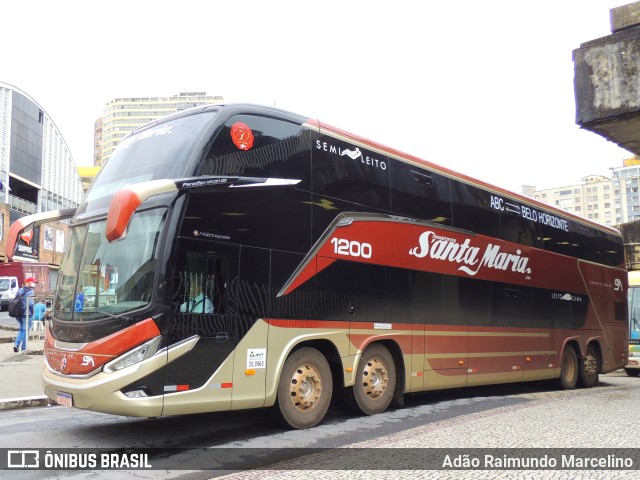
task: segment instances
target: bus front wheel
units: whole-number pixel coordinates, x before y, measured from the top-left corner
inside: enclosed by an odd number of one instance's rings
[[[396,373],[394,361],[388,349],[380,344],[374,344],[366,348],[362,354],[357,368],[354,386],[350,389],[352,404],[361,412],[367,415],[373,415],[385,411],[391,402],[396,388]]]
[[[588,346],[586,354],[584,358],[580,363],[580,383],[582,387],[589,388],[595,386],[599,380],[599,355],[597,350],[593,343]]]
[[[575,349],[570,345],[566,345],[562,354],[561,365],[561,369],[559,381],[562,388],[566,390],[571,390],[575,388],[577,384],[579,373],[579,369],[577,355]]]
[[[284,421],[293,428],[300,429],[310,428],[318,424],[324,417],[329,407],[332,395],[333,385],[331,369],[324,355],[314,348],[304,347],[294,352],[286,361],[281,373],[277,394],[279,410]]]

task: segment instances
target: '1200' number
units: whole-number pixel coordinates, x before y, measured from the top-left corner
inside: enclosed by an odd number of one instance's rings
[[[334,253],[340,255],[359,257],[366,258],[371,258],[372,254],[372,246],[368,243],[363,243],[355,241],[350,241],[346,239],[334,238],[330,242],[334,245]]]

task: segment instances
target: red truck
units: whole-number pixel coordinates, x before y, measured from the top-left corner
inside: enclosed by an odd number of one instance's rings
[[[33,276],[38,280],[34,290],[36,295],[47,295],[52,293],[54,289],[51,283],[50,266],[46,263],[18,262],[8,262],[6,263],[0,263],[0,307],[4,310],[8,305],[10,299],[14,297],[19,288],[23,286],[26,278]]]

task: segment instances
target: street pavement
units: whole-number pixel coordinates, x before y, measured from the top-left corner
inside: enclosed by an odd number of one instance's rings
[[[14,322],[15,326],[7,325],[6,320],[0,328],[0,410],[5,410],[33,406],[56,404],[44,395],[41,377],[41,369],[43,361],[43,332],[30,332],[26,350],[23,352],[13,353],[13,346],[18,330],[17,322],[13,319],[8,319]]]
[[[614,388],[588,389],[569,392],[562,390],[542,391],[517,395],[527,400],[526,408],[521,404],[461,416],[453,421],[449,420],[421,425],[409,431],[379,437],[350,447],[367,447],[364,451],[369,454],[377,448],[423,449],[462,448],[562,448],[571,450],[577,448],[639,448],[640,444],[627,430],[635,421],[638,402],[638,390],[620,370],[604,377]],[[242,471],[221,477],[228,480],[279,479],[295,479],[310,475],[339,479],[353,479],[406,478],[432,480],[462,480],[491,479],[510,480],[514,478],[567,480],[618,479],[630,480],[638,477],[638,470],[520,470],[511,468],[491,470],[404,470],[401,464],[388,464],[389,471],[373,470],[326,470],[326,463],[334,461],[319,455],[316,457],[304,457],[305,467],[283,464],[284,469]],[[44,343],[40,333],[30,335],[27,351],[14,354],[13,347],[18,323],[13,327],[5,322],[0,328],[0,411],[33,406],[56,405],[43,394],[41,375]],[[616,417],[598,415],[598,411],[608,404],[620,405]],[[237,447],[254,447],[250,439]],[[264,437],[253,440],[264,447]],[[278,440],[275,436],[271,441],[277,446]],[[288,438],[289,431],[282,436]]]

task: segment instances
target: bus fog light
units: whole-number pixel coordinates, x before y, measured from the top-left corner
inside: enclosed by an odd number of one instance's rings
[[[129,398],[142,398],[147,397],[149,396],[144,389],[136,389],[138,390],[127,391],[129,392],[124,392],[124,395]]]
[[[162,336],[159,336],[135,348],[112,361],[106,364],[103,369],[105,373],[111,373],[138,363],[154,355],[157,351],[160,345]]]

